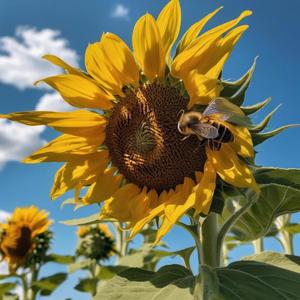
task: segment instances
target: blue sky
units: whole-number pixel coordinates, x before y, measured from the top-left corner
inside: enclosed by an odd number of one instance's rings
[[[131,33],[135,22],[145,11],[156,15],[167,1],[158,0],[154,1],[146,0],[109,1],[99,0],[80,1],[36,0],[1,0],[0,5],[0,113],[47,108],[70,109],[62,104],[58,96],[44,87],[34,89],[31,83],[37,78],[60,72],[37,58],[46,51],[61,55],[71,63],[83,67],[84,50],[87,44],[98,40],[102,32],[115,32],[131,45]],[[261,120],[266,113],[279,104],[283,104],[273,119],[270,129],[289,123],[299,123],[300,102],[298,94],[300,62],[298,56],[300,44],[298,15],[300,4],[299,0],[289,0],[283,5],[282,1],[276,0],[255,1],[251,0],[181,0],[183,17],[182,22],[182,33],[191,24],[219,6],[224,5],[223,10],[210,22],[209,27],[237,16],[243,9],[252,9],[254,14],[246,20],[250,27],[236,48],[226,65],[223,77],[227,79],[236,79],[249,68],[255,56],[260,55],[252,83],[247,94],[246,104],[252,104],[271,96],[273,100],[270,106],[255,117],[256,122]],[[23,165],[18,160],[58,134],[48,129],[27,129],[6,123],[0,123],[0,210],[11,211],[16,207],[34,204],[51,212],[51,218],[55,220],[53,228],[55,235],[53,246],[54,251],[64,254],[73,254],[75,247],[74,229],[58,223],[62,220],[83,216],[96,211],[96,207],[85,208],[74,213],[71,207],[60,208],[61,200],[50,202],[49,195],[54,173],[58,166],[54,164],[32,165]],[[300,167],[298,129],[291,129],[258,147],[257,163],[262,165],[284,167]],[[179,229],[173,229],[165,239],[174,250],[193,244],[190,238]],[[64,299],[68,297],[75,299],[89,299],[84,295],[71,290],[77,279],[75,275],[49,299]],[[251,252],[251,247],[246,246],[232,253],[234,258]],[[269,249],[281,250],[272,240],[266,244]],[[47,271],[52,272],[63,269],[49,264]],[[68,198],[70,194],[63,197]]]

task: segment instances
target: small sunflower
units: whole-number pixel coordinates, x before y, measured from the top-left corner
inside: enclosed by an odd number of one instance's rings
[[[6,224],[0,224],[1,231],[2,231],[0,243],[0,252],[4,259],[8,262],[10,270],[14,270],[20,266],[24,266],[28,258],[35,248],[37,241],[36,239],[41,235],[45,234],[45,233],[52,222],[48,219],[48,213],[33,206],[22,208],[16,208],[14,212]]]
[[[115,243],[114,238],[107,225],[103,224],[98,225],[82,226],[78,228],[77,234],[78,238],[78,244],[76,252],[77,256],[84,256],[84,257],[97,260],[97,261],[107,259],[116,252],[115,247]]]
[[[237,42],[249,26],[245,25],[236,26],[246,17],[251,15],[251,11],[244,11],[237,18],[213,28],[203,33],[203,27],[221,8],[217,9],[191,26],[183,36],[177,46],[175,55],[171,58],[172,49],[180,31],[181,13],[179,0],[170,0],[156,19],[148,13],[140,18],[134,26],[132,37],[133,53],[121,38],[111,33],[104,33],[100,41],[89,45],[85,53],[85,72],[71,66],[56,56],[46,54],[44,58],[65,70],[66,74],[49,77],[41,80],[57,90],[66,102],[80,109],[70,112],[58,112],[38,111],[14,113],[0,116],[15,121],[33,126],[44,124],[64,133],[24,160],[28,163],[53,162],[66,162],[57,172],[51,194],[53,199],[74,188],[77,200],[83,186],[88,190],[81,199],[82,203],[87,204],[103,202],[100,219],[113,218],[126,223],[131,230],[131,237],[140,231],[146,223],[159,216],[163,222],[158,231],[158,239],[165,235],[186,211],[192,208],[198,213],[208,214],[211,205],[217,178],[237,187],[250,187],[257,190],[257,186],[249,168],[239,157],[250,157],[254,156],[251,136],[247,128],[233,125],[216,118],[216,122],[222,123],[235,135],[232,143],[223,144],[220,150],[214,151],[205,145],[200,145],[198,137],[192,136],[184,140],[177,126],[181,111],[193,110],[196,106],[207,105],[220,94],[223,88],[220,78],[223,66]]]

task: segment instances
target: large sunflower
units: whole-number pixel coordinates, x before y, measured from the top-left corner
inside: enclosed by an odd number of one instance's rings
[[[176,40],[180,29],[181,15],[179,0],[170,0],[156,19],[148,13],[140,18],[134,26],[132,38],[133,53],[121,38],[111,33],[104,33],[100,41],[89,45],[86,50],[85,59],[86,72],[74,68],[55,56],[47,55],[43,58],[65,69],[66,74],[46,78],[41,80],[57,90],[69,104],[82,109],[70,112],[55,112],[39,111],[14,113],[0,117],[34,126],[44,124],[64,133],[26,159],[25,163],[56,162],[66,162],[57,172],[51,195],[52,199],[58,197],[69,190],[74,189],[76,199],[83,187],[87,187],[87,191],[80,201],[86,204],[103,202],[100,219],[113,218],[127,223],[133,236],[148,222],[157,216],[161,217],[162,225],[158,231],[159,240],[185,212],[192,208],[198,213],[209,213],[218,175],[224,181],[237,187],[250,187],[257,189],[255,181],[248,166],[239,157],[253,157],[253,147],[250,133],[247,128],[235,126],[217,119],[230,129],[234,136],[234,142],[222,145],[220,151],[213,151],[206,146],[200,146],[196,135],[184,140],[177,127],[181,111],[191,109],[198,105],[206,105],[213,99],[219,95],[223,87],[220,77],[223,66],[235,45],[248,27],[244,25],[236,27],[241,20],[250,15],[251,11],[245,11],[237,18],[202,33],[203,27],[221,8],[214,11],[190,27],[179,42],[175,55],[171,59],[172,47]]]
[[[0,252],[5,260],[8,262],[10,270],[13,270],[20,266],[24,265],[29,255],[35,247],[35,240],[37,236],[47,231],[51,223],[51,222],[48,218],[48,213],[33,206],[29,206],[31,207],[17,208],[16,209],[6,224],[0,224],[1,233],[0,246]]]

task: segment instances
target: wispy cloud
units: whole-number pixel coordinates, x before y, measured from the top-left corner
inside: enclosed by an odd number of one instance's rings
[[[42,96],[39,101],[36,107],[36,110],[45,111],[58,111],[60,112],[65,111],[69,111],[74,110],[74,107],[73,107],[63,100],[61,96],[58,93],[54,92],[52,93],[47,93]]]
[[[78,56],[76,52],[68,46],[68,41],[60,36],[60,31],[46,28],[41,30],[25,26],[21,26],[16,28],[15,36],[6,36],[0,37],[0,82],[12,85],[20,89],[32,88],[35,81],[41,78],[59,73],[60,69],[41,59],[43,55],[48,53],[60,56],[62,58],[72,65],[78,66]]]
[[[6,223],[8,218],[9,218],[11,214],[9,212],[2,210],[0,210],[0,223]],[[1,271],[0,273],[1,275]]]
[[[19,161],[21,160],[32,152],[45,144],[47,142],[41,138],[40,134],[44,131],[45,127],[43,126],[34,126],[32,127],[12,122],[6,120],[0,119],[0,171],[8,161]]]
[[[75,51],[68,47],[68,41],[60,36],[60,32],[50,29],[43,29],[39,31],[34,28],[24,27],[17,27],[15,37],[0,37],[0,82],[12,85],[20,89],[30,88],[35,80],[55,74],[61,73],[61,69],[41,59],[41,56],[47,53],[55,54],[61,57],[74,66],[78,66],[78,57]],[[9,161],[19,161],[46,143],[46,140],[40,135],[45,131],[46,126],[38,126],[32,127],[0,119],[0,171]],[[57,111],[69,111],[74,109],[62,99],[58,93],[54,92],[50,92],[43,95],[39,100],[35,108],[36,110]]]
[[[111,14],[111,17],[114,18],[129,20],[130,19],[129,16],[130,9],[123,4],[121,3],[119,3],[115,5]]]

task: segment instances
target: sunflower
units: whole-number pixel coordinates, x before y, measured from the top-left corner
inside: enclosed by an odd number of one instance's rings
[[[17,207],[6,224],[0,224],[0,226],[2,233],[0,243],[0,252],[9,265],[11,272],[20,266],[24,266],[28,258],[35,246],[35,239],[40,235],[46,232],[51,223],[51,222],[48,218],[48,213],[33,206],[22,208]]]
[[[0,117],[33,126],[44,124],[64,133],[24,160],[28,163],[53,162],[66,162],[56,174],[51,194],[53,199],[74,188],[76,200],[82,193],[82,187],[88,187],[80,201],[85,204],[103,202],[100,219],[113,218],[121,222],[126,222],[131,230],[131,237],[140,231],[146,223],[158,216],[162,219],[162,224],[158,231],[158,239],[165,235],[184,213],[193,208],[195,213],[209,214],[217,178],[237,187],[248,187],[258,189],[248,166],[238,157],[250,157],[254,156],[251,136],[247,128],[233,125],[216,118],[215,121],[222,123],[234,134],[233,143],[223,144],[219,151],[213,151],[205,145],[200,146],[198,138],[194,135],[184,140],[177,127],[181,111],[193,110],[197,106],[209,104],[213,99],[219,96],[223,88],[220,78],[223,66],[237,42],[249,26],[245,25],[236,26],[246,17],[252,14],[247,9],[236,18],[203,33],[203,27],[221,8],[217,9],[190,27],[179,42],[175,51],[171,51],[178,36],[181,22],[181,12],[179,0],[170,0],[156,19],[148,13],[141,17],[134,26],[132,37],[133,53],[120,37],[111,33],[104,33],[99,42],[88,45],[85,54],[85,62],[86,72],[71,66],[56,56],[47,55],[43,58],[65,69],[65,74],[45,78],[41,80],[58,91],[65,101],[80,109],[70,112],[56,112],[40,111],[13,113]]]
[[[103,224],[93,224],[95,225],[84,226],[80,226],[77,231],[78,241],[78,245],[75,253],[79,256],[83,256],[87,258],[98,260],[103,260],[108,258],[116,253],[115,246],[115,242],[114,238],[107,225]]]

